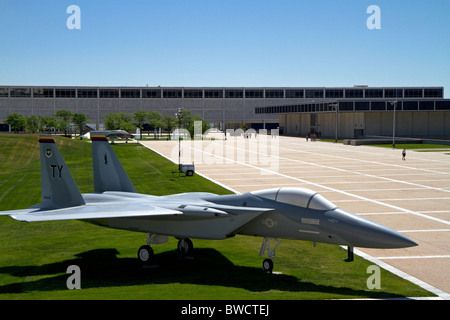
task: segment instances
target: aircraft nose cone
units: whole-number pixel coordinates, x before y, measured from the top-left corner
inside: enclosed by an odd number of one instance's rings
[[[396,231],[381,225],[376,226],[378,227],[371,227],[371,230],[367,232],[366,239],[369,239],[369,243],[365,247],[386,248],[404,248],[411,247],[419,245],[418,244],[402,234]]]
[[[349,245],[357,247],[377,248],[381,248],[385,249],[390,248],[403,248],[417,246],[415,242],[398,232],[380,224],[348,212],[339,208],[327,212],[325,215],[333,226],[333,228],[338,235],[347,241]]]

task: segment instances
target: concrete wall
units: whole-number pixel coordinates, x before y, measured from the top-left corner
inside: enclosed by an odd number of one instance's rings
[[[317,117],[317,127],[318,132],[321,132],[321,135],[325,137],[334,137],[335,135],[335,114],[318,114]]]
[[[431,111],[427,112],[421,111],[414,112],[408,111],[398,111],[396,114],[396,135],[400,137],[426,136],[440,136],[438,137],[450,136],[450,112],[438,111]],[[359,130],[364,130],[365,136],[392,136],[393,124],[393,112],[340,112],[338,115],[338,137],[348,139],[356,138],[355,133]],[[284,127],[284,133],[288,135],[298,135],[305,136],[309,131],[311,127],[310,122],[310,114],[284,114],[280,115],[280,126]],[[335,113],[318,113],[316,116],[316,130],[321,132],[323,137],[335,138]]]
[[[311,115],[306,113],[302,114],[288,114],[280,115],[280,126],[284,127],[284,134],[297,136],[295,135],[305,136],[314,128],[317,132],[321,132],[322,137],[326,137],[335,138],[335,113],[320,113],[316,114],[316,119],[315,126],[311,126]],[[364,113],[355,112],[357,113],[338,113],[338,137],[354,138],[356,129],[364,130],[365,126],[365,120]]]
[[[423,112],[424,111],[412,112],[403,111],[399,112],[396,112],[396,135],[399,136],[409,137],[414,136],[450,136],[450,112],[437,111]],[[393,112],[365,112],[366,122],[366,135],[374,135],[391,136],[393,128]]]
[[[429,135],[432,136],[450,136],[450,112],[430,112],[428,124],[429,124]]]
[[[284,131],[282,132],[286,135],[299,136],[306,136],[309,131],[310,133],[310,114],[292,114],[288,115],[284,114],[280,115],[279,122]]]
[[[338,113],[338,124],[339,122],[338,131],[338,137],[345,138],[356,138],[355,134],[355,130],[365,130],[365,120],[364,113],[358,112],[353,113]]]

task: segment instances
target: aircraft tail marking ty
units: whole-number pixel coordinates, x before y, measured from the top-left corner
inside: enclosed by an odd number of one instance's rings
[[[42,192],[42,207],[49,209],[56,209],[84,205],[85,202],[61,154],[57,147],[53,138],[49,136],[42,136],[39,138],[40,152],[41,180]]]

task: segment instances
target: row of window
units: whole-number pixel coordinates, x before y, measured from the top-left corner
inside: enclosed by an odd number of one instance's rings
[[[294,113],[327,112],[334,112],[337,104],[338,104],[338,111],[391,111],[395,109],[399,111],[433,111],[450,110],[450,99],[445,100],[435,100],[397,101],[395,105],[388,101],[340,101],[336,104],[332,103],[317,103],[294,105],[259,107],[255,108],[255,114],[271,114]]]
[[[152,98],[156,99],[161,98],[203,98],[212,99],[216,98],[255,99],[261,99],[263,98],[274,99],[292,98],[297,99],[305,98],[309,99],[318,98],[327,98],[331,99],[348,98],[443,98],[443,88],[407,88],[403,89],[387,88],[363,88],[341,89],[229,89],[138,89],[64,89],[42,88],[0,88],[0,97],[24,98],[28,97],[41,98],[119,98],[119,92],[121,98]]]
[[[281,106],[275,106],[259,107],[255,108],[255,114],[271,114],[292,113],[298,113],[303,112],[307,113],[312,112],[329,112],[335,110],[334,104],[328,103],[314,103],[312,104],[291,105]]]

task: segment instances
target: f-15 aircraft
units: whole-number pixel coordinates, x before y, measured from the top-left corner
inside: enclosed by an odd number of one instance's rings
[[[147,244],[140,247],[138,251],[138,259],[143,263],[152,263],[154,254],[151,245],[165,243],[170,235],[179,239],[178,248],[181,253],[187,255],[193,251],[192,239],[225,239],[238,234],[263,237],[260,256],[268,256],[263,262],[263,267],[268,273],[272,273],[275,252],[282,239],[294,239],[328,243],[352,247],[389,248],[403,248],[417,245],[416,243],[394,230],[341,209],[314,191],[302,188],[277,188],[240,194],[224,195],[196,192],[159,196],[138,194],[103,133],[91,133],[94,177],[94,193],[81,194],[52,136],[39,136],[42,195],[42,202],[27,209],[0,212],[1,215],[9,215],[16,220],[28,222],[63,220],[82,220],[106,227],[147,233]],[[271,246],[271,239],[278,242]]]

